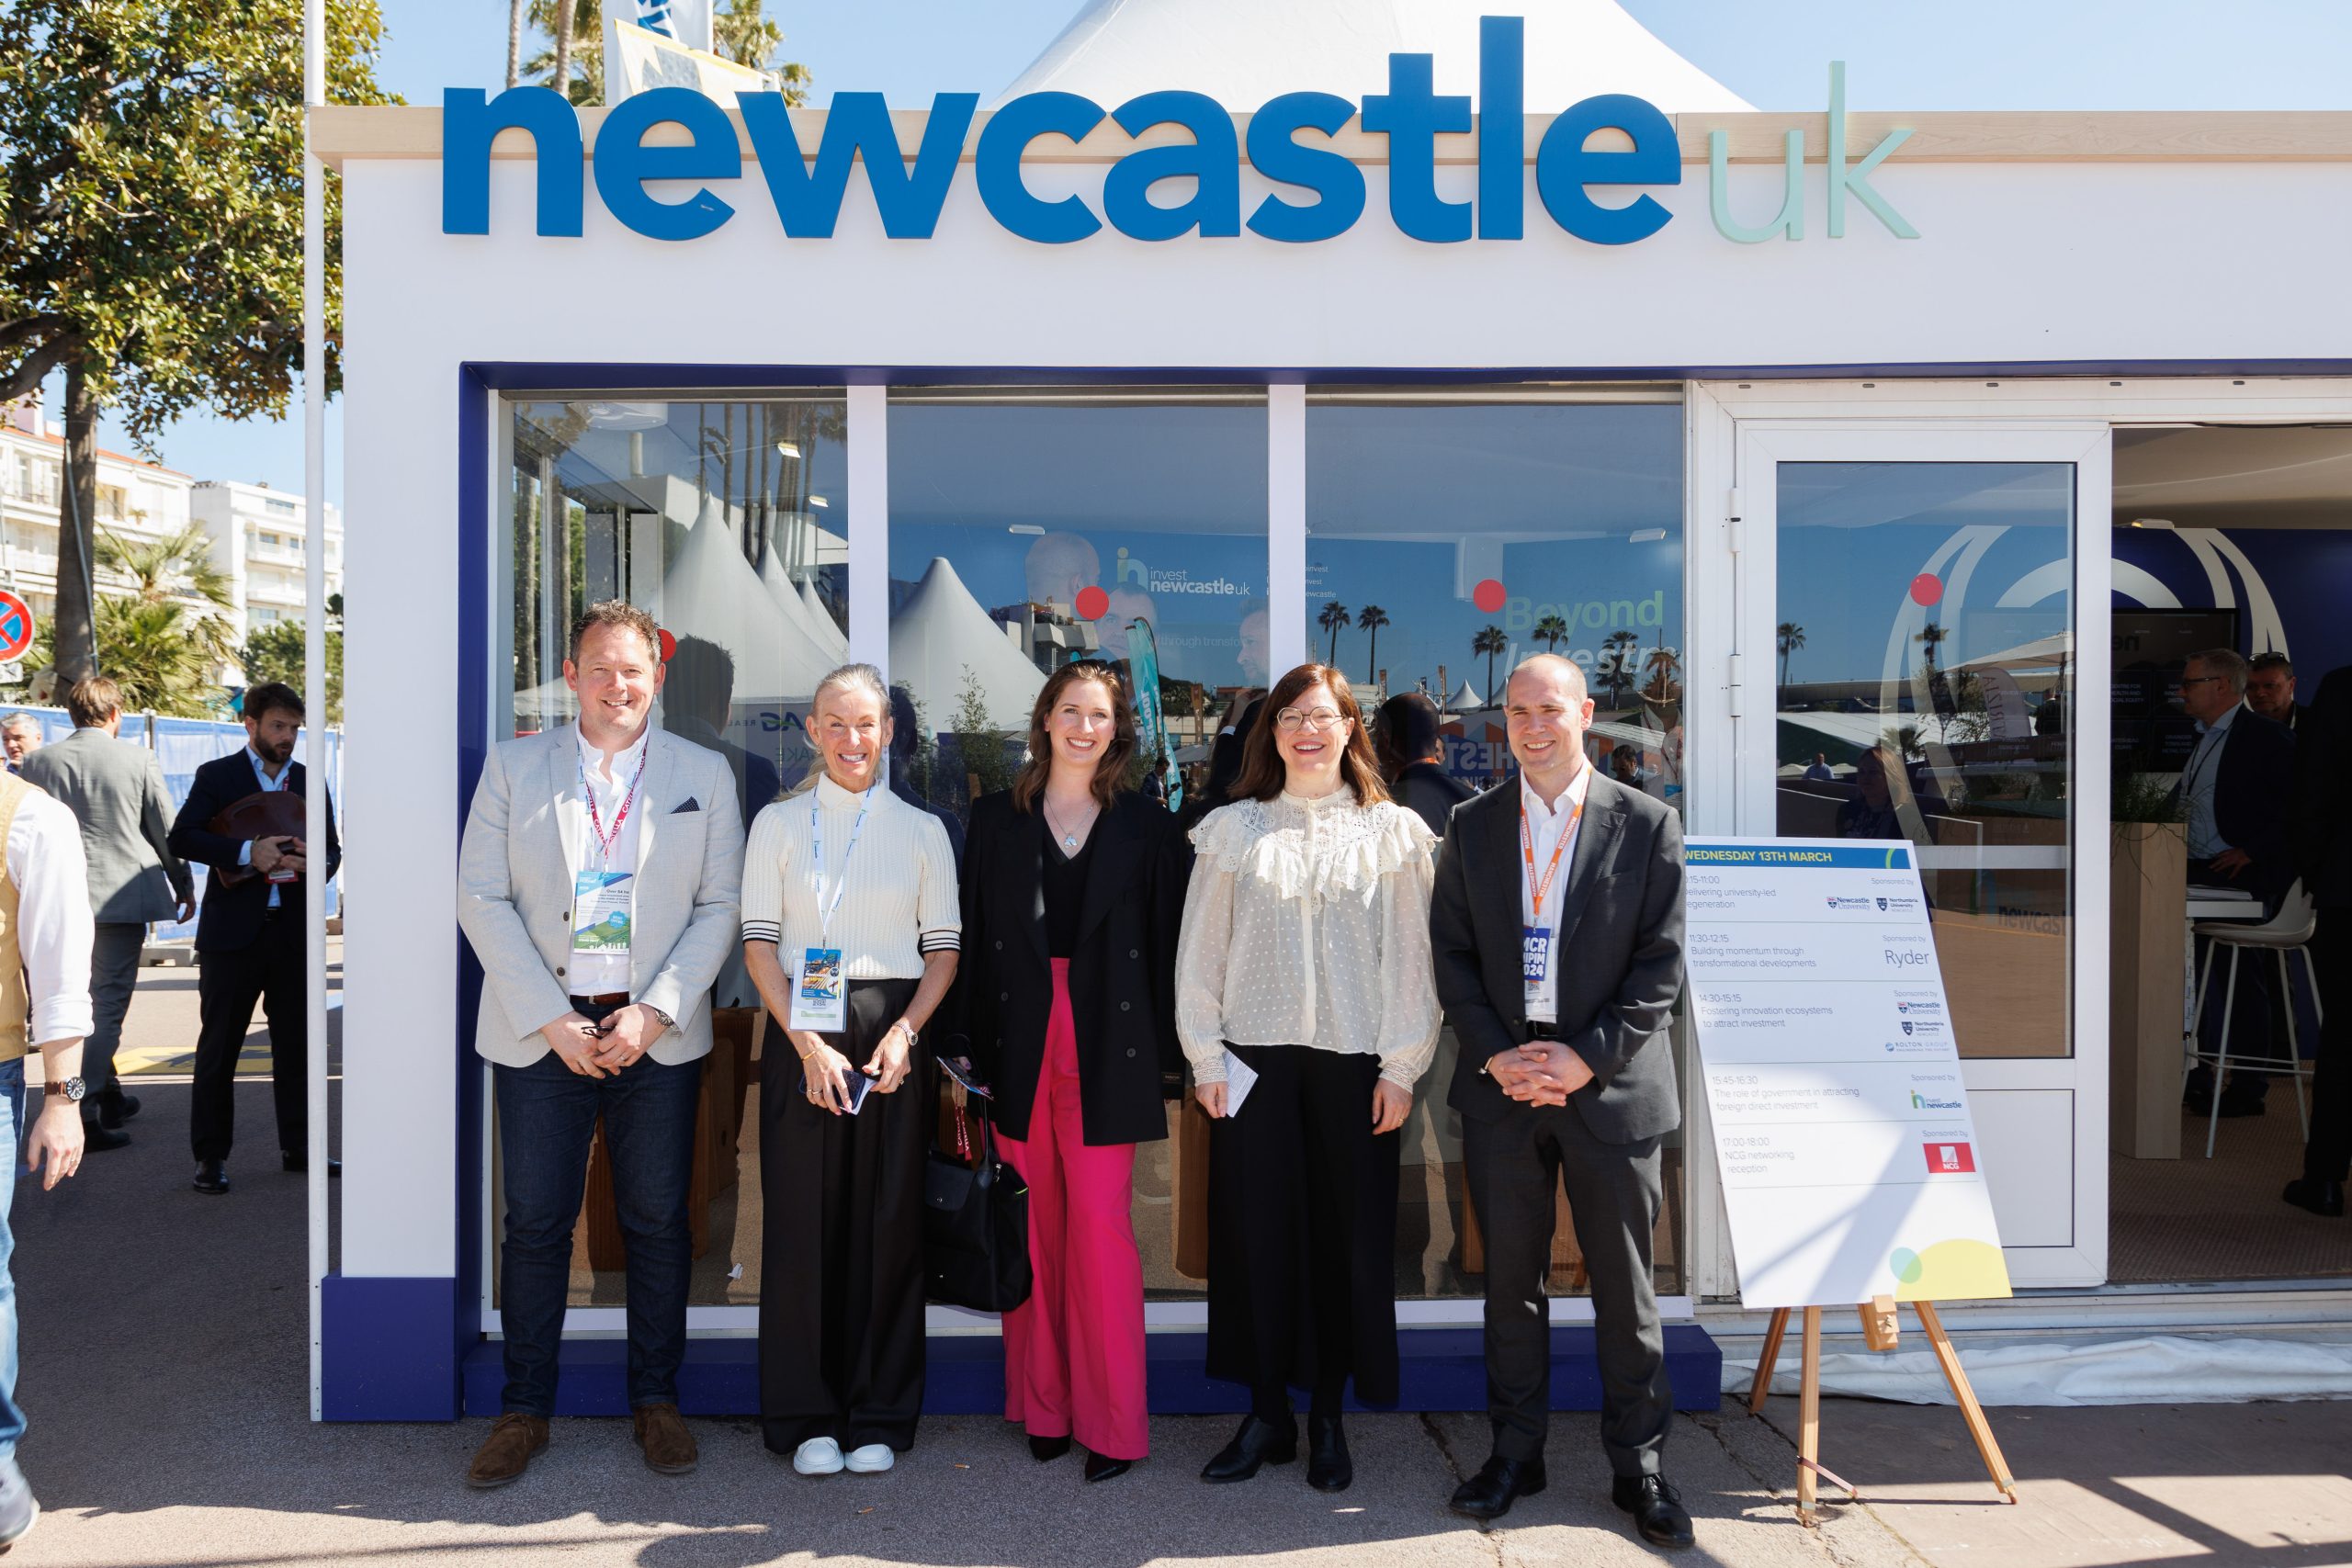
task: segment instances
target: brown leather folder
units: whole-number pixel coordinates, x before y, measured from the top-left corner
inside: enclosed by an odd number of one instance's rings
[[[231,804],[207,824],[210,832],[239,840],[289,835],[300,840],[306,831],[306,808],[304,797],[288,790],[265,792],[259,790]],[[215,867],[210,874],[225,886],[236,886],[261,875],[259,869],[250,866]]]

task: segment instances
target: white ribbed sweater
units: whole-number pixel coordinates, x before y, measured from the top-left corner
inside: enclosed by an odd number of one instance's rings
[[[811,855],[810,795],[801,794],[765,806],[753,819],[748,841],[741,908],[743,940],[776,942],[786,971],[806,947],[831,946],[842,950],[844,977],[854,980],[918,978],[927,953],[959,948],[961,924],[956,870],[945,828],[936,818],[905,803],[882,785],[872,790],[866,816],[852,855],[849,843],[862,798],[821,776],[814,793],[821,824],[823,900],[830,906],[847,858],[849,884],[826,931],[820,919],[820,878]]]

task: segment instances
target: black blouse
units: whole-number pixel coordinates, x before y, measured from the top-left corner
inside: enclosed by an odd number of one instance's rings
[[[1049,958],[1072,958],[1079,938],[1079,925],[1094,846],[1094,836],[1091,833],[1075,855],[1069,855],[1039,811],[1040,830],[1046,840],[1043,862],[1043,892]]]

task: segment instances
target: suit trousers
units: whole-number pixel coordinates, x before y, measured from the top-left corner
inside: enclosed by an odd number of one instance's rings
[[[83,1055],[83,1074],[89,1102],[119,1091],[114,1060],[134,989],[146,935],[145,923],[101,922],[95,927],[91,982],[95,1023]],[[96,1114],[95,1103],[86,1103],[85,1113]]]
[[[1050,960],[1053,998],[1026,1141],[997,1134],[1003,1155],[1028,1184],[1029,1249],[1034,1271],[1033,1292],[1022,1305],[1004,1314],[1002,1328],[1006,1366],[1006,1416],[1037,1437],[1073,1436],[1092,1453],[1114,1459],[1138,1460],[1148,1454],[1143,1273],[1132,1217],[1132,1178],[1136,1148],[1131,1144],[1088,1145],[1084,1137],[1078,1052],[1068,987],[1069,959]]]
[[[760,1129],[763,1215],[762,1286],[758,1317],[759,1376],[764,1441],[771,1450],[787,1455],[811,1438],[832,1437],[845,1450],[879,1442],[899,1452],[912,1448],[922,1404],[926,1365],[922,1232],[927,1153],[937,1106],[934,1075],[919,1049],[908,1079],[891,1094],[868,1093],[857,1115],[836,1114],[811,1102],[804,1092],[804,1071],[790,1040],[774,1016],[761,1062]],[[851,981],[847,992],[847,1030],[825,1040],[862,1068],[915,994],[915,980]]]
[[[234,1124],[233,1091],[239,1056],[258,1000],[263,1004],[269,1031],[278,1148],[300,1156],[307,1151],[307,1033],[304,938],[299,909],[290,908],[266,915],[254,942],[239,949],[199,951],[200,1027],[193,1075],[191,1144],[197,1160],[226,1160],[232,1147]]]
[[[1575,1232],[1589,1274],[1603,1401],[1600,1436],[1614,1474],[1632,1478],[1657,1472],[1673,1409],[1653,1281],[1652,1238],[1663,1196],[1659,1138],[1612,1145],[1595,1138],[1574,1106],[1530,1106],[1513,1102],[1498,1121],[1463,1120],[1465,1175],[1486,1244],[1485,1347],[1495,1454],[1521,1462],[1543,1455],[1550,1406],[1550,1328],[1546,1290],[1556,1215],[1555,1193],[1565,1180]]]
[[[2311,1089],[2309,1138],[2304,1157],[2303,1177],[2321,1181],[2345,1182],[2352,1169],[2352,905],[2335,905],[2320,908],[2312,944],[2324,1017]]]
[[[1397,1133],[1374,1135],[1371,1112],[1380,1058],[1294,1045],[1238,1046],[1231,1049],[1260,1075],[1239,1113],[1212,1122],[1210,1165],[1209,1322],[1207,1371],[1250,1386],[1256,1414],[1278,1424],[1291,1419],[1290,1388],[1308,1388],[1315,1413],[1337,1414],[1350,1377],[1358,1401],[1376,1406],[1397,1403],[1399,1372],[1395,1309],[1395,1246],[1401,1139]]]

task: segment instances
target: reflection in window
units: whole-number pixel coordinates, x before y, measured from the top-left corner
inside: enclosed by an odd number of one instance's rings
[[[1314,656],[1345,671],[1368,711],[1386,696],[1419,692],[1442,706],[1442,765],[1479,788],[1510,775],[1502,704],[1508,671],[1528,654],[1556,651],[1580,665],[1597,705],[1587,744],[1589,761],[1621,782],[1682,807],[1683,412],[1677,402],[1540,401],[1338,392],[1309,396],[1306,424],[1307,626]],[[1473,1296],[1483,1290],[1483,1237],[1464,1192],[1458,1116],[1444,1105],[1457,1049],[1449,1027],[1406,1127],[1396,1271],[1399,1296]],[[1667,1149],[1668,1202],[1654,1239],[1658,1290],[1681,1291],[1679,1137]],[[1555,1235],[1552,1287],[1556,1293],[1585,1290],[1582,1263],[1565,1212]]]
[[[1781,463],[1778,479],[1778,829],[1783,836],[1902,839],[1917,845],[1960,1050],[1964,1056],[2062,1056],[2069,1054],[2070,829],[2074,468],[2065,464]]]

